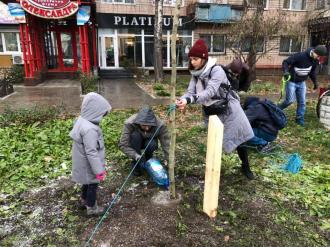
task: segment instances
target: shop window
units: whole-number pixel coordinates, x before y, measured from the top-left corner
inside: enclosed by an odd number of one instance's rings
[[[5,52],[9,53],[14,52],[20,52],[19,46],[18,41],[19,43],[19,37],[18,33],[14,32],[2,32],[4,33],[0,33],[0,52]]]
[[[204,40],[208,47],[208,51],[211,53],[224,53],[225,51],[225,35],[206,35],[202,34],[204,35],[200,35],[200,38]]]
[[[280,53],[293,53],[300,52],[302,49],[302,41],[297,38],[286,36],[282,36],[280,40]]]
[[[306,0],[284,0],[283,9],[294,10],[306,10]]]
[[[189,51],[192,46],[192,38],[190,37],[181,37],[179,36],[176,42],[176,63],[177,67],[188,67],[189,59],[188,55]],[[171,59],[171,56],[170,57]]]
[[[2,39],[1,35],[2,36],[0,32],[0,53],[1,52],[5,51],[4,50]]]

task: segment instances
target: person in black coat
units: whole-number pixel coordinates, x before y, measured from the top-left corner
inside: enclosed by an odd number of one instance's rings
[[[247,142],[247,144],[259,147],[265,147],[269,142],[273,142],[278,136],[279,128],[275,123],[269,112],[258,97],[247,97],[244,104],[243,108],[248,119],[252,127],[255,136]]]
[[[318,46],[309,48],[304,52],[297,53],[290,56],[282,62],[283,73],[284,72],[283,76],[286,82],[285,89],[285,100],[278,105],[281,109],[285,109],[290,105],[296,100],[297,102],[296,119],[296,123],[299,125],[304,126],[304,117],[306,109],[306,84],[305,82],[309,76],[312,81],[314,85],[313,90],[317,90],[318,86],[316,73],[316,69],[318,65],[324,63],[328,55],[328,51],[325,45],[319,45]]]

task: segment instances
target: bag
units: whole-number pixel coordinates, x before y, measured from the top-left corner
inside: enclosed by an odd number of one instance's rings
[[[212,70],[215,66],[221,66],[221,67],[224,71],[228,80],[230,83],[232,89],[236,91],[243,91],[247,92],[250,87],[251,83],[249,80],[249,70],[245,69],[242,69],[242,72],[237,76],[233,73],[226,67],[222,65],[213,65],[210,70],[209,77],[210,79]]]
[[[209,116],[212,115],[216,115],[225,114],[228,108],[228,101],[226,98],[226,100],[221,102],[221,101],[216,102],[213,104],[209,106],[203,106],[203,108],[205,115]]]
[[[167,190],[169,186],[169,178],[167,172],[158,159],[152,158],[148,160],[143,166],[147,171],[150,176],[155,183],[160,186],[164,186]]]
[[[287,118],[287,117],[281,108],[280,108],[271,101],[266,99],[264,101],[260,101],[261,104],[267,109],[271,116],[274,121],[275,125],[280,129],[282,129],[287,126],[288,121]]]
[[[220,100],[209,106],[203,106],[203,108],[205,115],[209,116],[210,115],[215,115],[224,114],[226,113],[228,108],[228,104],[229,100],[228,101],[228,96],[231,92],[232,88],[231,85],[229,85],[222,83],[224,84],[220,84],[219,91],[221,87],[223,89],[227,92],[225,98],[218,98],[217,96],[210,98],[214,100],[220,99],[218,100]],[[211,79],[211,73],[214,67],[219,65],[216,65],[216,64],[212,66],[209,73],[208,78]],[[205,89],[205,83],[202,79],[201,81],[204,89]],[[195,78],[197,82],[198,79],[199,78]]]

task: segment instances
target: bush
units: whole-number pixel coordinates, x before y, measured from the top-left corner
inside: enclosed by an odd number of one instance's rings
[[[46,121],[58,118],[64,111],[64,110],[63,106],[35,106],[31,108],[23,108],[15,110],[14,110],[9,107],[5,108],[3,114],[0,115],[0,127],[4,127],[15,124],[17,125],[28,124],[32,124],[37,122],[42,123],[46,122]]]
[[[161,83],[156,83],[155,85],[154,83],[153,89],[157,91],[160,90],[165,90],[164,85],[160,84]]]
[[[88,92],[93,92],[97,91],[97,85],[99,78],[98,76],[93,75],[89,75],[81,73],[80,74],[79,79],[81,83],[82,93],[85,94],[90,93]]]
[[[170,93],[165,90],[159,90],[155,92],[157,93],[156,94],[159,96],[170,96]]]

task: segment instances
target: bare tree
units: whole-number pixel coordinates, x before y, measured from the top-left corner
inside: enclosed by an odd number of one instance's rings
[[[244,0],[244,8],[241,20],[231,25],[231,27],[227,37],[227,43],[235,54],[243,59],[250,66],[250,80],[252,81],[256,79],[256,64],[259,59],[267,55],[271,50],[278,49],[278,42],[271,42],[272,40],[277,39],[280,35],[288,33],[292,36],[298,35],[296,36],[299,37],[297,29],[300,33],[302,28],[298,25],[294,25],[286,20],[286,13],[282,9],[270,11],[269,10],[266,16],[264,9],[264,0]]]
[[[171,104],[175,103],[176,89],[176,79],[177,75],[176,66],[176,45],[177,33],[179,22],[179,17],[181,4],[181,0],[176,0],[175,8],[173,18],[173,23],[171,41],[171,62],[172,66],[171,77]],[[174,170],[175,164],[175,157],[176,135],[175,112],[173,109],[170,116],[170,128],[171,142],[169,154],[169,166],[170,188],[170,194],[172,198],[176,198],[175,183],[175,174]]]
[[[163,0],[156,0],[154,1],[155,5],[155,18],[154,39],[154,68],[155,82],[158,83],[162,83],[164,79],[163,73],[162,52],[162,33],[163,13]]]

